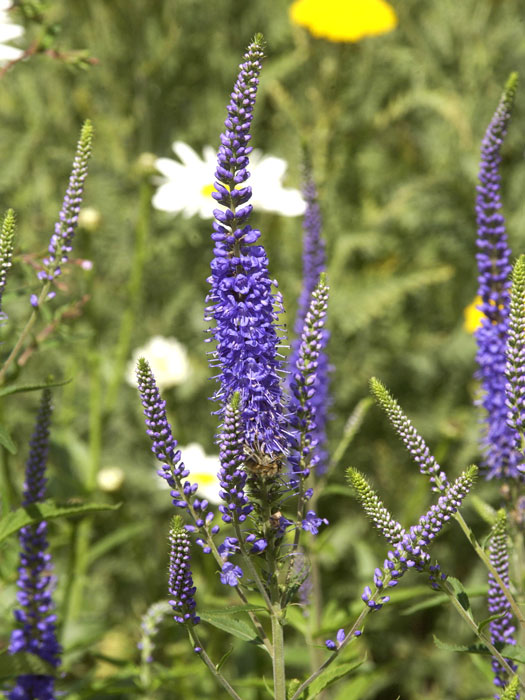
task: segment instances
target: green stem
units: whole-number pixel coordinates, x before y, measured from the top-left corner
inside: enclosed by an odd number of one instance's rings
[[[489,557],[477,540],[475,535],[470,527],[466,522],[460,512],[456,512],[454,516],[476,553],[483,562],[494,578],[505,596],[516,618],[519,622],[521,626],[525,626],[525,618],[520,608],[511,593],[509,588],[506,586],[501,577],[491,562]]]
[[[76,528],[73,545],[70,579],[66,596],[66,601],[63,634],[67,636],[70,624],[78,618],[84,607],[83,597],[87,579],[87,573],[89,565],[89,552],[92,535],[93,517],[85,517]],[[93,353],[89,359],[91,377],[89,403],[89,466],[84,485],[88,498],[96,489],[96,482],[101,459],[102,443],[102,391],[100,373],[100,361],[97,353]]]
[[[7,370],[18,356],[27,338],[31,332],[36,321],[39,315],[39,309],[41,305],[45,301],[51,286],[51,281],[46,281],[41,290],[37,303],[37,308],[34,308],[29,318],[16,343],[0,371],[0,385],[4,383]]]
[[[271,618],[272,626],[273,660],[274,700],[286,700],[286,682],[284,652],[284,637],[282,621],[283,613],[280,605],[276,604],[276,606],[272,611]]]
[[[240,530],[239,523],[235,517],[234,526],[235,533],[239,542],[239,547],[243,561],[249,571],[267,607],[269,613],[271,614],[272,610],[272,604],[265,587],[244,545],[243,536]]]
[[[199,646],[200,650],[198,653],[199,656],[220,685],[227,691],[230,696],[236,700],[243,700],[236,692],[220,672],[215,664],[214,664],[206,653],[193,626],[187,625],[187,631],[194,648]]]
[[[478,638],[487,648],[509,675],[509,678],[513,676],[514,672],[508,663],[481,630],[479,630],[478,625],[463,607],[457,597],[450,583],[446,581],[441,585],[442,590],[446,593],[450,600],[456,610]],[[525,683],[519,678],[521,686],[525,689]]]
[[[350,629],[340,647],[332,653],[326,661],[300,685],[290,700],[298,700],[306,688],[323,673],[323,671],[335,661],[339,654],[351,641],[355,639],[355,632],[362,627],[367,616],[371,612],[372,608],[366,605]],[[374,601],[385,592],[382,590],[376,590],[370,599]]]

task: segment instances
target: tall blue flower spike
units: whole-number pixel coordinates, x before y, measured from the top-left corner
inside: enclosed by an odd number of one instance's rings
[[[262,36],[257,35],[247,50],[227,108],[228,114],[218,154],[214,198],[223,207],[214,210],[214,257],[211,264],[210,289],[207,299],[206,319],[215,322],[210,331],[216,347],[210,364],[218,368],[219,386],[213,398],[221,402],[221,414],[235,392],[239,392],[245,440],[249,447],[268,456],[284,452],[286,448],[285,421],[282,404],[282,362],[277,351],[282,340],[278,334],[277,315],[282,304],[280,296],[272,294],[272,286],[277,284],[269,278],[267,257],[263,246],[256,244],[261,234],[248,223],[252,208],[248,202],[252,195],[251,187],[244,185],[249,176],[250,130],[263,56]]]
[[[322,219],[315,184],[308,168],[303,188],[303,195],[306,202],[306,208],[303,221],[303,279],[301,292],[298,301],[298,308],[294,328],[296,337],[292,343],[289,364],[292,385],[294,374],[298,371],[299,353],[305,329],[305,321],[309,308],[312,295],[318,284],[322,273],[326,270],[325,242],[322,237]],[[328,417],[329,397],[329,365],[326,349],[329,338],[329,332],[324,326],[320,334],[315,383],[308,401],[312,418],[311,438],[314,445],[311,466],[319,475],[327,469],[328,455],[326,448],[326,425]]]
[[[505,136],[517,88],[517,74],[511,74],[496,111],[488,127],[482,142],[480,167],[476,201],[478,264],[478,293],[482,300],[479,308],[484,314],[481,325],[475,333],[478,346],[477,358],[478,370],[476,375],[481,381],[483,393],[481,404],[485,410],[486,433],[484,438],[486,478],[516,478],[519,474],[518,467],[523,458],[515,449],[514,431],[507,425],[507,408],[505,404],[505,350],[507,339],[510,299],[511,252],[508,244],[504,218],[501,212],[500,181],[501,147]]]
[[[47,523],[44,521],[21,528],[19,536],[21,550],[17,596],[20,607],[14,611],[17,624],[11,635],[9,653],[29,652],[38,656],[55,668],[59,666],[61,650],[56,633],[56,616],[52,599],[53,584],[51,556],[48,551],[47,532]],[[23,495],[23,506],[44,501],[47,481],[45,474],[49,442],[49,429],[52,411],[50,390],[44,390],[33,434],[30,443],[30,452],[26,467]],[[55,700],[54,679],[51,675],[24,674],[17,677],[16,685],[8,695],[9,700]]]

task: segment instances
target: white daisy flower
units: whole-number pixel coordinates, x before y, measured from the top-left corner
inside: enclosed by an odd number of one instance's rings
[[[21,36],[24,32],[24,27],[13,23],[8,10],[12,5],[11,0],[0,0],[0,65],[18,59],[23,54],[22,50],[5,44]]]
[[[218,493],[221,489],[219,480],[217,474],[220,467],[219,455],[206,455],[202,446],[197,443],[191,443],[186,446],[180,448],[183,463],[190,473],[187,479],[193,483],[198,483],[198,488],[197,493],[203,498],[207,499],[210,503],[217,504],[221,503],[221,499]]]
[[[202,498],[207,499],[210,503],[217,504],[222,503],[219,493],[221,489],[219,480],[217,474],[220,467],[219,455],[206,455],[202,446],[197,443],[190,443],[186,446],[177,446],[177,450],[181,450],[182,461],[190,473],[186,480],[190,481],[198,484],[197,494]],[[155,473],[158,485],[163,488],[171,488],[164,479],[159,479]],[[159,464],[155,461],[157,468]]]
[[[175,141],[172,147],[179,160],[160,158],[156,160],[156,168],[164,176],[158,180],[159,186],[152,200],[153,207],[171,213],[182,213],[186,218],[196,215],[206,219],[213,219],[213,210],[221,206],[210,196],[214,190],[214,174],[217,162],[216,151],[210,146],[204,146],[202,159],[190,146],[180,141]],[[273,212],[288,216],[297,216],[304,213],[305,203],[298,189],[283,188],[282,181],[288,165],[283,159],[270,155],[264,155],[255,149],[250,155],[249,171],[251,175],[244,185],[252,186],[252,197],[250,201],[255,210],[261,210]]]
[[[158,386],[161,390],[182,384],[190,375],[190,367],[187,349],[176,338],[167,338],[160,336],[153,336],[146,345],[135,350],[132,358],[127,367],[126,380],[132,386],[137,386],[136,375],[137,360],[142,357],[147,360],[155,377]]]

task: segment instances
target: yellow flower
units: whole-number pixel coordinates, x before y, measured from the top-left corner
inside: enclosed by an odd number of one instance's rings
[[[478,295],[472,303],[467,306],[464,310],[464,328],[468,333],[473,334],[481,325],[482,319],[486,316],[479,310],[478,306],[482,304],[482,298]]]
[[[313,36],[339,42],[355,42],[366,36],[372,36],[389,32],[397,26],[397,17],[393,8],[384,0],[295,0],[290,8],[290,17],[293,23],[306,27]]]

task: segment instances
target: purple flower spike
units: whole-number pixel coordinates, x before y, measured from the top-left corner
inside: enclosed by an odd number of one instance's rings
[[[511,74],[497,109],[488,127],[482,142],[479,178],[480,183],[477,187],[476,212],[478,233],[477,244],[478,280],[479,286],[478,293],[482,300],[480,308],[484,315],[480,328],[475,333],[478,346],[477,361],[479,369],[476,376],[481,380],[483,395],[481,403],[486,412],[486,433],[484,441],[487,478],[517,477],[519,473],[517,467],[521,458],[514,448],[514,433],[507,423],[507,409],[505,403],[505,349],[507,338],[510,297],[510,250],[508,245],[504,218],[500,211],[501,207],[499,166],[501,162],[500,150],[505,136],[517,87],[517,74]]]
[[[304,336],[306,316],[309,310],[312,296],[326,267],[325,243],[321,236],[322,220],[315,185],[309,171],[307,170],[303,192],[307,205],[303,222],[303,281],[294,328],[296,337],[291,345],[292,349],[289,361],[289,365],[292,377],[299,371],[300,351]],[[328,458],[326,447],[326,427],[329,403],[329,386],[328,381],[329,365],[325,349],[329,339],[329,331],[324,327],[320,332],[319,343],[319,351],[316,370],[315,391],[309,399],[313,421],[313,426],[311,432],[314,445],[311,465],[319,474],[326,470]]]
[[[277,306],[282,306],[281,297],[272,295],[272,281],[269,277],[266,252],[261,245],[254,245],[260,236],[260,232],[252,228],[248,222],[252,207],[246,204],[251,196],[251,188],[242,186],[248,177],[250,129],[263,56],[261,36],[257,36],[248,48],[232,93],[218,155],[214,198],[224,208],[214,210],[214,258],[211,264],[210,291],[207,297],[206,320],[215,321],[210,331],[217,346],[210,363],[219,369],[218,379],[221,384],[213,397],[222,403],[222,411],[235,392],[239,392],[246,441],[253,447],[261,446],[266,454],[283,453],[285,445],[280,373],[282,364],[277,355],[280,339],[277,333]]]
[[[502,616],[489,623],[492,644],[499,643],[513,645],[517,644],[514,635],[515,629],[509,603],[493,576],[489,572],[489,591],[488,596],[489,614]],[[489,556],[491,562],[507,587],[510,585],[507,537],[507,521],[505,512],[503,509],[497,513],[497,519],[492,531],[492,535],[489,547]],[[504,688],[509,680],[507,673],[497,660],[492,658],[492,667],[494,674],[494,685],[500,688]],[[517,667],[515,663],[508,659],[507,660],[511,668],[515,671]]]
[[[220,484],[222,489],[220,493],[226,504],[218,506],[224,522],[230,522],[236,517],[239,523],[243,522],[253,509],[245,493],[246,480],[247,476],[243,468],[245,458],[240,406],[240,393],[235,392],[230,403],[226,406],[223,425],[219,438],[221,467],[219,473]]]
[[[165,479],[173,489],[176,485],[174,476],[182,477],[184,471],[184,466],[180,461],[181,454],[177,449],[177,443],[172,434],[171,427],[167,419],[165,407],[166,403],[161,397],[149,364],[145,359],[140,358],[137,365],[137,383],[145,414],[146,431],[152,442],[152,451],[162,465],[159,475]]]
[[[68,261],[78,220],[82,199],[85,180],[87,176],[87,165],[91,152],[93,130],[90,121],[86,120],[82,128],[68,186],[59,215],[59,219],[55,226],[54,233],[51,237],[48,249],[48,256],[43,260],[44,268],[39,274],[39,278],[43,280],[52,280],[61,274],[60,266]]]
[[[19,538],[21,550],[17,596],[20,608],[15,611],[17,627],[11,634],[9,653],[28,652],[35,654],[55,668],[59,666],[61,650],[56,633],[56,616],[53,610],[52,591],[55,584],[50,572],[52,568],[51,556],[47,551],[47,523],[44,521],[21,528]],[[44,390],[33,435],[30,442],[30,453],[26,466],[25,481],[23,491],[23,506],[44,501],[47,481],[45,475],[49,441],[49,429],[52,410],[50,390]],[[25,674],[18,677],[15,686],[7,697],[11,700],[22,698],[41,698],[47,700],[54,700],[54,680],[51,676]]]
[[[170,547],[169,578],[169,602],[175,613],[174,618],[176,622],[184,624],[196,624],[201,620],[195,613],[196,604],[194,597],[196,591],[193,582],[190,565],[190,547],[189,536],[182,524],[181,516],[174,516],[169,536]]]
[[[329,289],[326,283],[326,275],[322,273],[319,281],[311,296],[309,306],[304,321],[298,353],[292,370],[290,406],[291,422],[296,432],[299,445],[299,455],[292,457],[293,471],[301,473],[304,477],[308,476],[310,466],[316,466],[318,456],[316,452],[319,436],[317,428],[317,397],[319,388],[319,369],[324,367],[324,350],[325,340],[324,335]],[[321,394],[325,390],[321,386]]]

